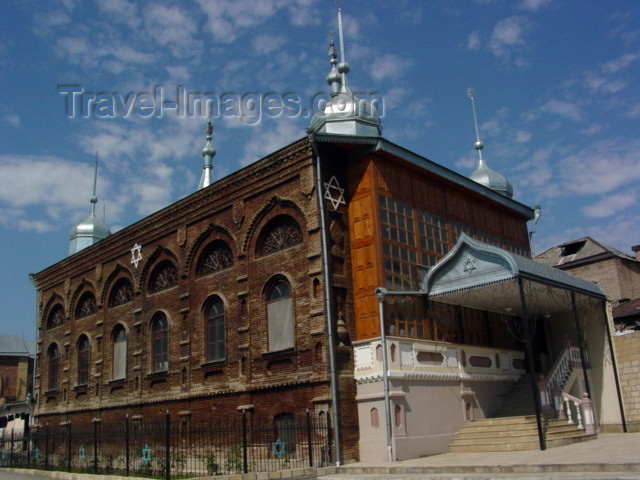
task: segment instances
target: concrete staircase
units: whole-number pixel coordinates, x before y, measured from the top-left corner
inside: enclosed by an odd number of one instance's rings
[[[515,383],[505,398],[504,402],[492,418],[470,421],[462,426],[450,447],[450,452],[492,452],[540,449],[531,380],[526,374]],[[568,424],[566,419],[556,419],[544,416],[542,425],[547,447],[554,447],[596,438],[596,435],[586,435],[584,429],[578,429],[575,424]]]
[[[483,419],[471,421],[462,426],[450,447],[450,452],[493,452],[540,449],[535,415]],[[567,424],[566,420],[545,418],[543,420],[543,431],[548,448],[594,439],[596,435],[586,435],[583,429],[578,429],[574,424]]]

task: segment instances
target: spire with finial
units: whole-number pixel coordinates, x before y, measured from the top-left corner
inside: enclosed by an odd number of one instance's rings
[[[377,110],[373,104],[365,100],[358,98],[348,89],[346,75],[351,69],[345,58],[341,8],[337,3],[339,43],[340,49],[340,62],[338,63],[335,45],[331,37],[328,53],[331,65],[331,69],[326,78],[327,82],[330,86],[330,98],[322,110],[315,113],[307,130],[311,133],[345,135],[372,137],[380,137],[382,130],[381,122]]]
[[[198,186],[198,190],[211,185],[214,181],[212,169],[212,160],[216,153],[211,142],[213,130],[213,126],[210,117],[205,131],[206,133],[206,144],[202,151],[202,155],[204,160],[203,165],[203,172]]]
[[[91,213],[85,219],[70,230],[69,237],[70,241],[69,250],[69,255],[76,253],[85,248],[109,236],[111,233],[108,228],[95,214],[95,207],[98,199],[96,195],[98,164],[98,152],[96,152],[95,160],[93,186],[92,196],[90,197],[91,209]]]
[[[475,105],[474,92],[474,88],[468,88],[467,94],[471,102],[473,119],[476,138],[474,146],[478,154],[478,162],[475,170],[470,176],[471,179],[509,198],[513,197],[513,188],[511,184],[505,177],[489,168],[484,161],[482,154],[482,150],[484,146],[480,138],[477,118]]]

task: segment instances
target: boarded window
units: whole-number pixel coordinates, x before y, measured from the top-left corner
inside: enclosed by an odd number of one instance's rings
[[[293,322],[292,301],[290,287],[287,282],[280,280],[271,289],[267,306],[269,351],[276,351],[288,349],[294,347],[294,333]]]
[[[122,326],[118,326],[114,334],[113,355],[113,380],[124,379],[126,375],[126,364],[127,342],[127,335],[125,330]]]

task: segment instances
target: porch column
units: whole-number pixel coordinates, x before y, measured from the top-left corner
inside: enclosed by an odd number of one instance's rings
[[[578,316],[578,312],[575,297],[575,292],[571,291],[571,298],[574,321],[578,336],[580,356],[581,358],[582,368],[585,384],[585,388],[589,398],[593,398],[591,394],[590,384],[588,379],[587,372],[587,366],[586,357],[584,349],[585,343],[582,332],[582,330]]]
[[[521,317],[523,324],[523,331],[526,348],[526,352],[528,367],[530,374],[533,395],[536,414],[537,427],[540,447],[540,450],[546,450],[546,444],[542,427],[541,410],[540,398],[535,377],[535,368],[533,359],[532,342],[531,334],[529,324],[522,278],[518,278],[518,283],[521,306]]]

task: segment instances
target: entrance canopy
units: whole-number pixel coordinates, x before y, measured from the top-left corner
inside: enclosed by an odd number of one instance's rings
[[[575,293],[584,300],[591,299],[599,301],[605,300],[605,296],[597,284],[573,276],[561,270],[477,241],[462,233],[456,244],[424,277],[421,288],[429,297],[448,303],[505,314],[520,315],[522,306],[518,279],[524,280],[529,313],[547,317],[564,312],[571,308],[571,293]]]

